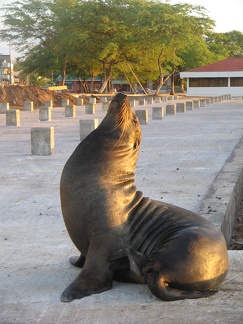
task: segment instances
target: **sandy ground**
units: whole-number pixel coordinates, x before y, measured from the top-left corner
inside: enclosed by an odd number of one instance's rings
[[[53,108],[51,122],[38,122],[38,110],[31,112],[21,111],[21,127],[6,126],[5,115],[0,114],[0,192],[1,196],[0,207],[1,234],[0,257],[0,323],[128,323],[243,323],[243,251],[230,251],[231,268],[225,283],[221,286],[218,294],[206,299],[165,302],[156,299],[144,285],[133,285],[114,282],[113,288],[109,291],[67,304],[60,302],[60,295],[67,285],[75,278],[79,270],[69,264],[68,257],[79,254],[72,244],[64,225],[60,209],[59,188],[60,177],[64,164],[79,142],[79,119],[98,118],[100,122],[105,114],[98,103],[95,116],[86,115],[83,107],[77,107],[77,118],[64,118],[64,108]],[[145,196],[164,201],[198,212],[218,223],[218,212],[207,213],[208,204],[214,204],[215,200],[210,200],[212,187],[217,183],[217,189],[221,189],[221,211],[226,207],[233,184],[230,163],[234,163],[235,149],[242,152],[241,139],[243,135],[243,100],[231,100],[209,105],[205,107],[166,117],[161,121],[151,120],[151,107],[146,107],[149,111],[149,124],[142,127],[143,136],[139,160],[137,166],[136,181],[138,189],[143,191]],[[30,154],[30,128],[36,126],[55,126],[55,154],[48,156],[34,156]],[[225,164],[229,165],[228,177],[219,182],[221,171]],[[234,177],[242,166],[242,162],[237,162],[237,167],[234,171]]]

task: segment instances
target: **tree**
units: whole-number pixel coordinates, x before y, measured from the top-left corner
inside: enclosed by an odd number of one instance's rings
[[[156,92],[158,94],[165,81],[177,71],[202,65],[226,57],[243,55],[243,33],[234,31],[222,34],[212,33],[213,21],[206,15],[204,7],[185,4],[172,5],[168,2],[141,0],[20,0],[4,6],[3,22],[6,27],[0,33],[0,38],[9,42],[23,53],[22,61],[25,72],[39,74],[45,77],[53,73],[62,73],[62,83],[64,84],[67,72],[77,77],[82,83],[87,92],[89,90],[85,81],[89,75],[93,79],[99,75],[103,79],[103,84],[99,91],[104,92],[107,88],[111,77],[124,75],[132,87],[133,82],[140,83],[143,89],[143,83],[150,81],[159,82]]]
[[[243,57],[243,33],[234,30],[229,32],[223,33],[215,33],[213,32],[209,34],[206,38],[206,43],[207,45],[209,50],[214,54],[215,60],[215,61],[218,60],[230,57]]]
[[[203,6],[194,6],[187,4],[183,4],[171,5],[167,3],[151,2],[142,13],[140,25],[143,27],[141,34],[142,41],[147,50],[154,53],[154,58],[157,62],[159,78],[159,83],[155,95],[158,94],[166,79],[175,73],[177,67],[183,65],[183,60],[180,54],[182,50],[186,48],[189,44],[197,39],[201,38],[203,33],[212,28],[213,22],[205,15]],[[149,39],[149,43],[147,45],[145,41]],[[167,78],[163,77],[166,72]]]

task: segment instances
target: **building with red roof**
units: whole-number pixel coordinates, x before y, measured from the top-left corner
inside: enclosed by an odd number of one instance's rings
[[[243,96],[243,58],[229,58],[217,62],[196,68],[186,71],[180,73],[180,78],[187,78],[187,96],[213,96],[230,94],[233,96]]]

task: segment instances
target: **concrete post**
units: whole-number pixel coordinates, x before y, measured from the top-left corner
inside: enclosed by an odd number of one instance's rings
[[[27,111],[33,111],[34,108],[33,103],[32,101],[25,101],[24,104],[24,110]]]
[[[9,103],[1,102],[0,105],[0,114],[4,114],[8,111],[6,110],[9,110]]]
[[[44,106],[47,107],[51,107],[51,110],[53,108],[53,104],[52,100],[46,100]]]
[[[84,104],[84,99],[82,98],[77,98],[76,103],[77,106],[83,106]]]
[[[206,100],[204,99],[200,99],[200,107],[205,107],[206,105]]]
[[[6,126],[20,126],[20,110],[7,110],[6,113]]]
[[[95,114],[95,104],[93,103],[89,103],[85,105],[85,110],[86,114]]]
[[[153,104],[154,100],[152,97],[148,97],[147,100],[147,104],[149,105]]]
[[[141,125],[147,125],[148,123],[148,110],[135,110],[135,113],[138,118]]]
[[[107,97],[100,97],[102,103],[103,103],[108,101]]]
[[[181,113],[182,112],[186,112],[186,103],[184,102],[180,102],[176,103],[176,112]]]
[[[108,102],[102,102],[102,111],[107,111],[110,103]]]
[[[155,120],[162,120],[164,117],[164,107],[153,107],[152,110],[152,119]]]
[[[194,108],[194,102],[192,101],[187,101],[185,102],[186,104],[186,110],[193,110]]]
[[[176,113],[176,105],[174,104],[167,104],[166,107],[166,115],[175,115]]]
[[[76,117],[76,105],[67,105],[65,108],[65,117]]]
[[[35,127],[31,128],[31,154],[36,155],[41,155],[43,156],[50,155],[55,152],[54,151],[54,127]]]
[[[130,103],[131,107],[135,107],[136,105],[136,100],[134,99],[130,99]]]
[[[139,101],[139,105],[145,105],[146,103],[146,99],[144,98],[140,98]]]
[[[193,100],[194,106],[194,108],[200,108],[200,100]]]
[[[92,97],[89,98],[89,103],[97,104],[96,103],[96,98]]]
[[[98,127],[98,119],[91,119],[89,120],[79,120],[80,132],[80,141],[81,141],[86,137],[95,129]]]
[[[42,121],[51,121],[51,107],[40,107],[39,110],[39,120]]]
[[[62,99],[62,107],[65,107],[69,105],[69,99]]]

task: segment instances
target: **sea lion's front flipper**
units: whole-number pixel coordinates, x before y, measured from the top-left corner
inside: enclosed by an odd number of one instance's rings
[[[79,274],[76,278],[63,292],[61,297],[61,301],[66,302],[70,302],[75,299],[80,299],[87,296],[94,294],[100,293],[107,290],[111,289],[113,280],[113,272],[109,269],[110,263],[107,262],[107,251],[103,246],[104,250],[98,250],[94,247],[97,245],[91,243],[83,268]]]
[[[80,257],[76,256],[70,257],[69,261],[70,261],[71,264],[77,267],[82,268],[83,268],[85,261],[86,258],[82,255],[78,256]]]

